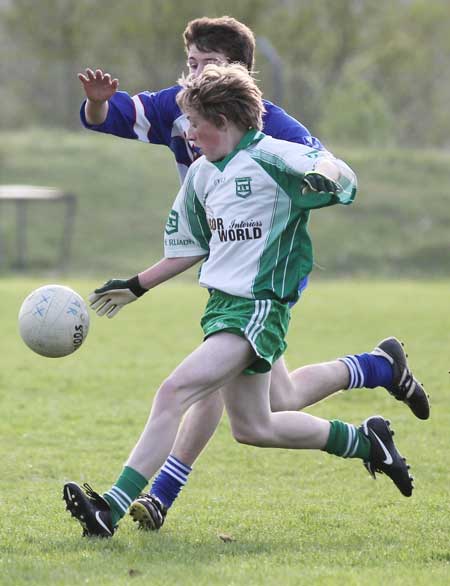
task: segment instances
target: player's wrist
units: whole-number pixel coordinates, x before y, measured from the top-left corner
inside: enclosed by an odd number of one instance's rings
[[[135,275],[126,281],[127,286],[130,290],[136,297],[140,297],[149,291],[149,289],[144,288],[140,283],[138,275]]]
[[[91,104],[96,106],[97,107],[101,107],[109,102],[108,101],[107,99],[96,99],[88,97],[86,97],[86,100],[88,104]]]

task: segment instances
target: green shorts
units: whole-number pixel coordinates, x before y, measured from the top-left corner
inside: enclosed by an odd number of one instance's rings
[[[229,295],[220,291],[214,290],[211,294],[201,321],[201,325],[206,339],[213,334],[224,331],[240,335],[248,340],[258,357],[244,372],[248,374],[263,373],[269,371],[274,363],[284,352],[287,346],[285,340],[290,319],[290,311],[289,306],[273,299],[255,300]]]

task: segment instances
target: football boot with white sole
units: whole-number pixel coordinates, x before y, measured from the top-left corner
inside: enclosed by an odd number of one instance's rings
[[[402,344],[399,340],[394,337],[390,337],[381,341],[371,353],[371,354],[384,357],[388,360],[392,367],[393,371],[393,381],[391,386],[387,389],[397,400],[402,401],[408,406],[416,417],[423,420],[428,419],[430,414],[430,406],[428,396],[420,383],[416,380],[408,366],[407,357]]]
[[[72,516],[78,520],[83,529],[83,536],[112,537],[116,529],[113,525],[110,507],[108,503],[102,496],[97,493],[86,483],[81,487],[72,481],[64,485],[63,492],[63,498],[66,503],[66,509],[70,512]]]

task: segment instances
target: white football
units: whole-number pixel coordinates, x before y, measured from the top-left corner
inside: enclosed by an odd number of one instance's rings
[[[38,354],[48,357],[61,357],[71,354],[79,348],[87,337],[89,326],[89,315],[87,307],[82,297],[70,288],[62,285],[53,284],[40,287],[29,294],[22,304],[19,314],[19,332],[26,345]]]

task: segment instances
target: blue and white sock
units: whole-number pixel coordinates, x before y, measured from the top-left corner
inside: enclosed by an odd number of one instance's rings
[[[170,454],[151,486],[150,493],[161,501],[165,507],[170,508],[181,490],[186,483],[192,468],[179,460]]]
[[[349,355],[338,359],[346,365],[349,371],[349,384],[347,389],[358,388],[374,388],[379,386],[387,388],[392,385],[393,372],[392,367],[388,360],[381,356],[377,356],[370,353],[363,353],[365,354]]]

